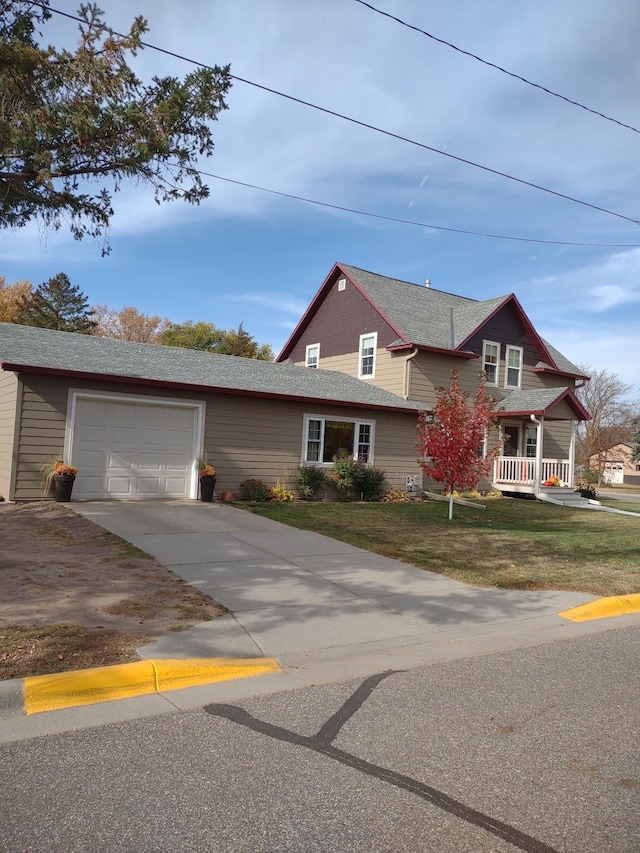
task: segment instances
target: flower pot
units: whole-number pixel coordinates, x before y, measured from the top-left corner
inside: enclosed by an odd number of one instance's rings
[[[217,478],[212,476],[200,477],[200,501],[211,502],[213,498]]]
[[[53,476],[55,492],[55,500],[58,502],[69,502],[71,499],[71,495],[75,478],[75,476],[71,474],[57,474]]]

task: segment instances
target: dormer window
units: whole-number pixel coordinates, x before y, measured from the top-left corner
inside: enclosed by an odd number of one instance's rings
[[[377,333],[360,335],[359,360],[359,378],[373,378],[375,374],[375,353],[377,342]]]
[[[307,345],[306,350],[305,363],[306,367],[318,368],[319,364],[319,358],[320,344],[314,344],[312,345]]]
[[[521,347],[507,345],[505,360],[505,388],[512,389],[517,389],[521,388],[522,380],[522,371],[523,351]]]
[[[489,341],[483,341],[483,370],[486,375],[486,384],[489,386],[497,386],[499,381],[500,343]]]

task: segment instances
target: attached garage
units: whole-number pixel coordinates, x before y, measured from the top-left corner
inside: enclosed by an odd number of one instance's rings
[[[389,485],[396,486],[416,471],[414,443],[418,404],[341,373],[236,357],[0,323],[0,488],[5,498],[18,501],[42,500],[41,469],[53,456],[63,452],[65,460],[78,468],[71,500],[198,499],[197,459],[205,455],[217,471],[217,491],[236,490],[246,478],[258,478],[270,485],[289,477],[308,457],[309,425],[348,424],[341,434],[368,444],[372,461],[389,472]]]
[[[142,498],[180,498],[197,497],[197,486],[194,465],[201,442],[204,404],[187,404],[183,401],[99,394],[71,391],[69,409],[70,427],[67,433],[69,446],[67,455],[82,472],[74,491],[74,497],[88,499],[111,498],[129,499]]]

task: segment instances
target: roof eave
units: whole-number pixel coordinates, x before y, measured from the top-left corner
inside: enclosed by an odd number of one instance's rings
[[[274,392],[232,388],[224,386],[184,383],[175,381],[135,377],[118,374],[110,374],[87,372],[19,364],[0,361],[0,367],[5,370],[21,373],[55,376],[87,381],[120,382],[145,387],[163,388],[201,393],[214,393],[231,396],[242,396],[291,402],[300,402],[349,408],[412,414],[421,410],[419,406],[404,407],[358,401],[347,401],[338,399],[317,397],[312,395],[304,396]]]
[[[392,352],[415,349],[422,351],[448,355],[453,357],[469,359],[477,359],[481,357],[478,354],[466,351],[462,351],[419,344],[409,342],[405,344],[394,346],[387,346],[385,350]]]
[[[583,374],[566,371],[562,371],[560,368],[546,367],[534,367],[534,373],[544,373],[561,377],[563,377],[584,380],[589,380],[589,377]]]

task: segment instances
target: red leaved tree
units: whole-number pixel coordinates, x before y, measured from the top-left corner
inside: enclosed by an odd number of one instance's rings
[[[418,463],[427,475],[435,481],[443,484],[450,494],[449,509],[449,519],[453,518],[453,493],[455,489],[466,489],[474,487],[481,477],[489,474],[494,460],[501,450],[501,443],[483,453],[483,448],[489,425],[496,420],[495,400],[485,394],[486,376],[481,373],[478,391],[470,405],[469,394],[460,388],[457,371],[453,370],[450,388],[436,387],[436,402],[433,412],[421,412],[418,421]]]

